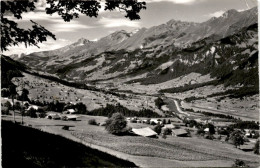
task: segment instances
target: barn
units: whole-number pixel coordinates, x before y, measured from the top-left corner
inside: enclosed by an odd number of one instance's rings
[[[188,132],[186,130],[182,129],[173,129],[172,131],[172,135],[178,137],[184,137],[188,136]]]
[[[147,127],[146,128],[134,129],[133,127],[132,131],[134,134],[145,137],[157,137],[157,133],[152,130],[151,128]]]

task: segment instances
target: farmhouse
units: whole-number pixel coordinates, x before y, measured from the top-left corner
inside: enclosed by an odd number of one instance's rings
[[[239,148],[244,151],[253,151],[254,145],[252,144],[243,144],[245,145],[241,145]]]
[[[209,132],[209,128],[205,128],[204,131],[204,132],[208,133],[206,132]]]
[[[38,106],[34,105],[30,105],[27,110],[34,109],[34,110],[38,110],[40,108]]]
[[[60,115],[51,113],[52,114],[49,114],[45,117],[48,119],[58,120],[62,118],[61,117]]]
[[[62,113],[64,114],[75,114],[77,112],[73,109],[67,109],[67,110]]]
[[[171,129],[175,129],[176,128],[175,125],[171,124],[165,124],[163,128],[161,129],[168,129],[166,128]]]
[[[156,137],[157,135],[158,134],[151,129],[152,128],[147,127],[146,128],[134,129],[133,127],[132,131],[134,134],[146,137]]]
[[[62,120],[69,121],[77,121],[75,120],[79,117],[75,115],[65,115],[67,116],[63,116],[62,119]]]
[[[159,121],[157,120],[159,119],[152,119],[151,118],[150,123],[154,122],[155,124],[159,124],[157,123],[161,124],[163,122]]]
[[[172,135],[178,137],[176,136],[181,137],[185,137],[189,134],[188,133],[186,130],[182,129],[173,129],[172,131]]]

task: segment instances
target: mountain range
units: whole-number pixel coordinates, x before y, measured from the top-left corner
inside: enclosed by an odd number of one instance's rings
[[[94,42],[83,38],[74,43],[56,50],[37,52],[19,57],[15,56],[10,57],[28,66],[33,71],[53,76],[70,81],[90,82],[105,81],[109,79],[124,79],[129,78],[128,82],[139,82],[143,84],[152,84],[161,83],[194,72],[202,74],[210,74],[212,79],[216,79],[226,85],[254,86],[258,88],[258,12],[256,7],[249,10],[241,12],[231,9],[218,18],[214,17],[207,21],[202,23],[185,22],[181,21],[171,20],[164,24],[148,28],[141,28],[129,33],[123,30],[115,32]],[[134,78],[136,79],[133,81],[129,79]]]

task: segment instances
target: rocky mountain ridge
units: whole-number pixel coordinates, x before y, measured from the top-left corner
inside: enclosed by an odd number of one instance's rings
[[[130,77],[144,75],[138,80],[134,80],[146,84],[159,83],[193,72],[204,74],[210,74],[214,77],[227,79],[232,78],[232,84],[249,84],[243,80],[237,81],[236,75],[240,75],[244,76],[255,72],[258,58],[254,58],[258,51],[258,45],[257,8],[253,8],[247,11],[239,12],[235,10],[229,10],[220,17],[211,19],[202,23],[193,23],[171,20],[164,24],[147,29],[143,28],[130,33],[122,30],[113,33],[95,42],[92,42],[85,39],[81,39],[77,42],[57,50],[34,53],[24,56],[17,60],[24,63],[34,70],[69,80],[84,82],[97,81],[110,79]],[[227,70],[224,73],[220,72],[219,68]],[[249,67],[247,74],[243,68]],[[231,61],[234,66],[228,66]],[[243,64],[250,64],[248,67]],[[251,56],[253,61],[250,62]],[[226,67],[232,67],[231,69]]]

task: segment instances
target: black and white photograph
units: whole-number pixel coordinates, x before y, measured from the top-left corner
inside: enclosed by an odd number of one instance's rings
[[[173,168],[176,167],[260,167],[259,139],[259,87],[258,0],[1,0],[1,72],[1,148],[1,168],[65,168],[120,167]]]

